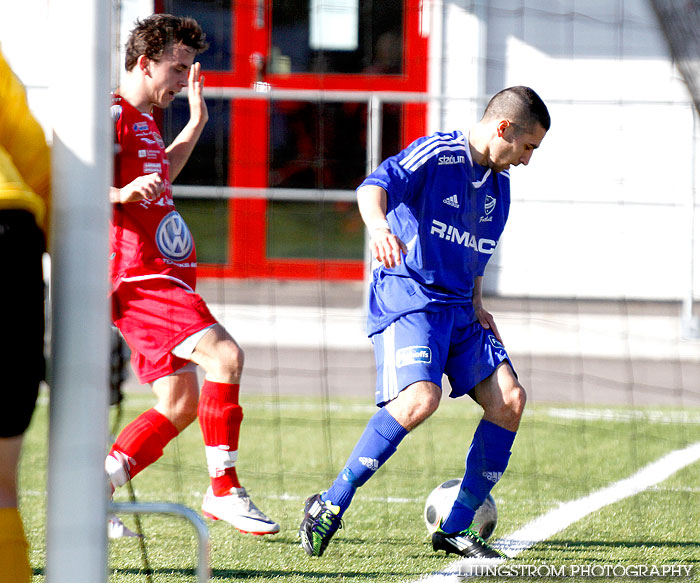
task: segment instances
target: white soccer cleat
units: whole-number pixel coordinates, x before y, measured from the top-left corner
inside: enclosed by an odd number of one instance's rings
[[[202,511],[203,515],[213,520],[224,520],[243,533],[258,535],[274,534],[280,531],[280,526],[259,510],[247,494],[245,488],[232,488],[230,494],[225,496],[215,496],[210,485],[205,495],[202,504]]]
[[[113,514],[108,516],[108,539],[115,539],[131,537],[141,537],[124,525],[120,518]]]

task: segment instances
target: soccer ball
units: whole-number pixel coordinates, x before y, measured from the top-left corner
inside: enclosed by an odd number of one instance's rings
[[[424,518],[427,530],[432,534],[437,528],[441,520],[447,517],[457,497],[462,479],[451,479],[437,486],[428,496],[424,509]],[[475,531],[485,540],[491,536],[497,525],[497,508],[493,497],[489,494],[484,502],[477,510],[471,528]]]

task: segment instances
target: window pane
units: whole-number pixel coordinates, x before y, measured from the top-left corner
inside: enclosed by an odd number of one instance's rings
[[[293,188],[317,188],[354,189],[365,176],[365,144],[366,104],[358,103],[278,102],[273,102],[271,108],[271,141],[270,186]]]
[[[195,241],[198,263],[228,264],[228,203],[227,199],[201,199],[175,198],[176,207],[187,223]]]
[[[347,259],[363,259],[364,247],[364,239],[363,224],[355,202],[314,202],[270,201],[267,208],[267,255],[271,258]]]
[[[268,73],[347,73],[378,74],[402,74],[403,52],[403,0],[325,0],[318,2],[307,0],[272,0],[272,30]],[[310,11],[314,5],[318,7],[315,14],[314,25],[318,22],[323,25],[324,15],[349,9],[358,11],[357,18],[348,18],[347,22],[358,21],[357,30],[349,31],[348,39],[339,39],[338,44],[344,48],[313,49],[311,44],[318,45],[317,34],[312,35]],[[354,42],[348,42],[351,36]]]
[[[232,20],[231,0],[163,0],[163,12],[181,16],[189,16],[195,18],[202,27],[210,46],[207,51],[198,56],[197,60],[201,62],[204,70],[222,71],[231,70],[232,66],[231,54],[233,25]]]
[[[366,175],[366,135],[367,107],[365,103],[323,103],[315,102],[279,101],[271,103],[270,120],[270,186],[283,188],[340,189],[356,189]],[[402,106],[394,104],[388,104],[383,107],[382,121],[382,158],[397,153],[400,141]]]
[[[178,184],[213,186],[223,186],[228,184],[229,122],[230,118],[230,102],[225,100],[206,98],[209,115],[209,119],[188,162],[174,182]],[[189,105],[186,98],[176,98],[170,107],[163,111],[163,136],[166,144],[170,144],[189,120]]]
[[[270,117],[270,186],[280,188],[355,190],[366,176],[366,104],[353,102],[339,103],[296,102],[272,102]],[[268,206],[267,255],[273,258],[364,259],[364,238],[363,225],[355,202],[313,202],[269,201]],[[399,151],[402,105],[388,104],[383,107],[382,158],[392,155]]]

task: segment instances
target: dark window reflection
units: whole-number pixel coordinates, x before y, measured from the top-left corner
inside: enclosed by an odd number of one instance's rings
[[[293,188],[326,188],[353,189],[359,184],[365,172],[365,146],[366,104],[359,103],[277,102],[273,102],[271,112],[271,145],[270,186]]]
[[[294,188],[355,189],[366,175],[366,132],[367,104],[354,102],[330,103],[281,101],[272,103],[270,119],[270,142],[271,152],[269,185],[274,187]],[[383,109],[383,138],[382,151],[390,155],[398,151],[401,106],[395,105],[385,105]]]
[[[358,13],[357,47],[352,50],[312,49],[310,41],[311,36],[309,11],[312,4],[311,0],[272,0],[272,28],[270,54],[268,69],[269,73],[353,73],[376,74],[402,74],[403,51],[403,0],[359,0]],[[334,0],[323,0],[332,11]]]
[[[209,118],[191,156],[176,180],[174,184],[184,184],[210,186],[223,186],[228,184],[228,170],[230,103],[226,100],[207,98],[207,103]],[[166,144],[170,144],[189,120],[189,105],[186,98],[176,98],[170,107],[162,111],[163,127],[163,136]]]
[[[232,69],[231,53],[233,24],[232,19],[232,0],[162,0],[162,12],[176,15],[193,17],[198,21],[205,33],[210,46],[207,51],[198,56],[197,60],[201,62],[203,70],[223,71]]]

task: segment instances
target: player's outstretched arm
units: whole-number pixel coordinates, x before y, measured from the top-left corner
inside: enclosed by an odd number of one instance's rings
[[[482,299],[482,288],[483,276],[476,276],[474,283],[474,289],[472,298],[472,302],[476,316],[481,325],[486,329],[490,329],[494,335],[501,343],[503,342],[493,317],[483,306]]]
[[[387,199],[386,191],[381,187],[374,185],[365,185],[358,189],[357,193],[359,210],[371,236],[370,244],[370,250],[374,258],[388,268],[392,268],[401,263],[401,253],[407,254],[408,250],[403,241],[390,230],[389,224],[386,219]]]
[[[155,200],[164,188],[163,179],[156,173],[140,176],[121,188],[114,187],[110,187],[110,202],[115,203],[120,203],[137,202],[143,200]]]
[[[170,166],[170,181],[174,181],[186,164],[208,120],[208,110],[203,95],[204,77],[201,73],[201,64],[197,62],[190,68],[188,80],[188,98],[190,113],[190,120],[166,150]]]

